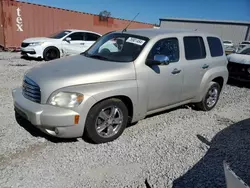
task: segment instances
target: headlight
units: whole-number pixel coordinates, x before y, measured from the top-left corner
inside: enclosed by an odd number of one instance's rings
[[[34,43],[30,43],[29,46],[34,46],[41,45],[45,42],[32,42]]]
[[[56,106],[72,108],[80,105],[84,98],[83,94],[78,93],[66,92],[60,92],[58,93],[52,97],[51,98],[49,101],[49,104]]]

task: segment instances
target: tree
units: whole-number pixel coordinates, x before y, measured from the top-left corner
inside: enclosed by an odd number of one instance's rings
[[[111,15],[111,13],[106,10],[102,11],[99,13],[99,20],[102,21],[108,21],[108,19]]]

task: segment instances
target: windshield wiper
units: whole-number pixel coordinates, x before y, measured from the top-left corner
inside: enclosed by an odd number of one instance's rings
[[[103,60],[110,60],[108,58],[103,56],[97,55],[88,55],[86,54],[87,57],[89,57]]]

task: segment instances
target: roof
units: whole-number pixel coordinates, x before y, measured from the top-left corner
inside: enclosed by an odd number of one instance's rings
[[[95,32],[87,30],[71,29],[64,29],[64,31],[77,32],[87,32],[96,34],[101,35],[100,33]]]
[[[194,31],[196,30],[185,30],[180,29],[176,30],[166,29],[161,28],[159,29],[153,28],[149,28],[147,29],[127,29],[126,33],[137,35],[146,36],[144,37],[152,38],[156,36],[161,35],[174,33],[178,34],[176,33],[182,33],[187,35],[188,34],[196,32],[197,34],[201,33],[204,34],[204,32]],[[121,32],[120,30],[119,32]]]
[[[250,25],[250,22],[243,21],[239,21],[225,20],[213,20],[199,19],[195,19],[179,18],[160,18],[160,21],[165,21],[182,22],[189,22],[206,23],[212,23],[223,24],[240,25]]]

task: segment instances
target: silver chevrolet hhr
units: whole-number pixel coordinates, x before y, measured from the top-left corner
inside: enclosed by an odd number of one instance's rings
[[[219,98],[220,93],[226,83],[228,78],[227,61],[221,39],[217,36],[196,31],[182,31],[158,29],[131,29],[131,30],[111,32],[103,36],[87,51],[78,55],[56,60],[34,67],[25,73],[22,87],[12,90],[16,115],[28,120],[42,131],[52,136],[68,138],[87,136],[95,143],[102,143],[111,141],[119,137],[129,123],[136,122],[151,114],[185,104],[191,103],[203,110],[208,111],[214,108]]]

